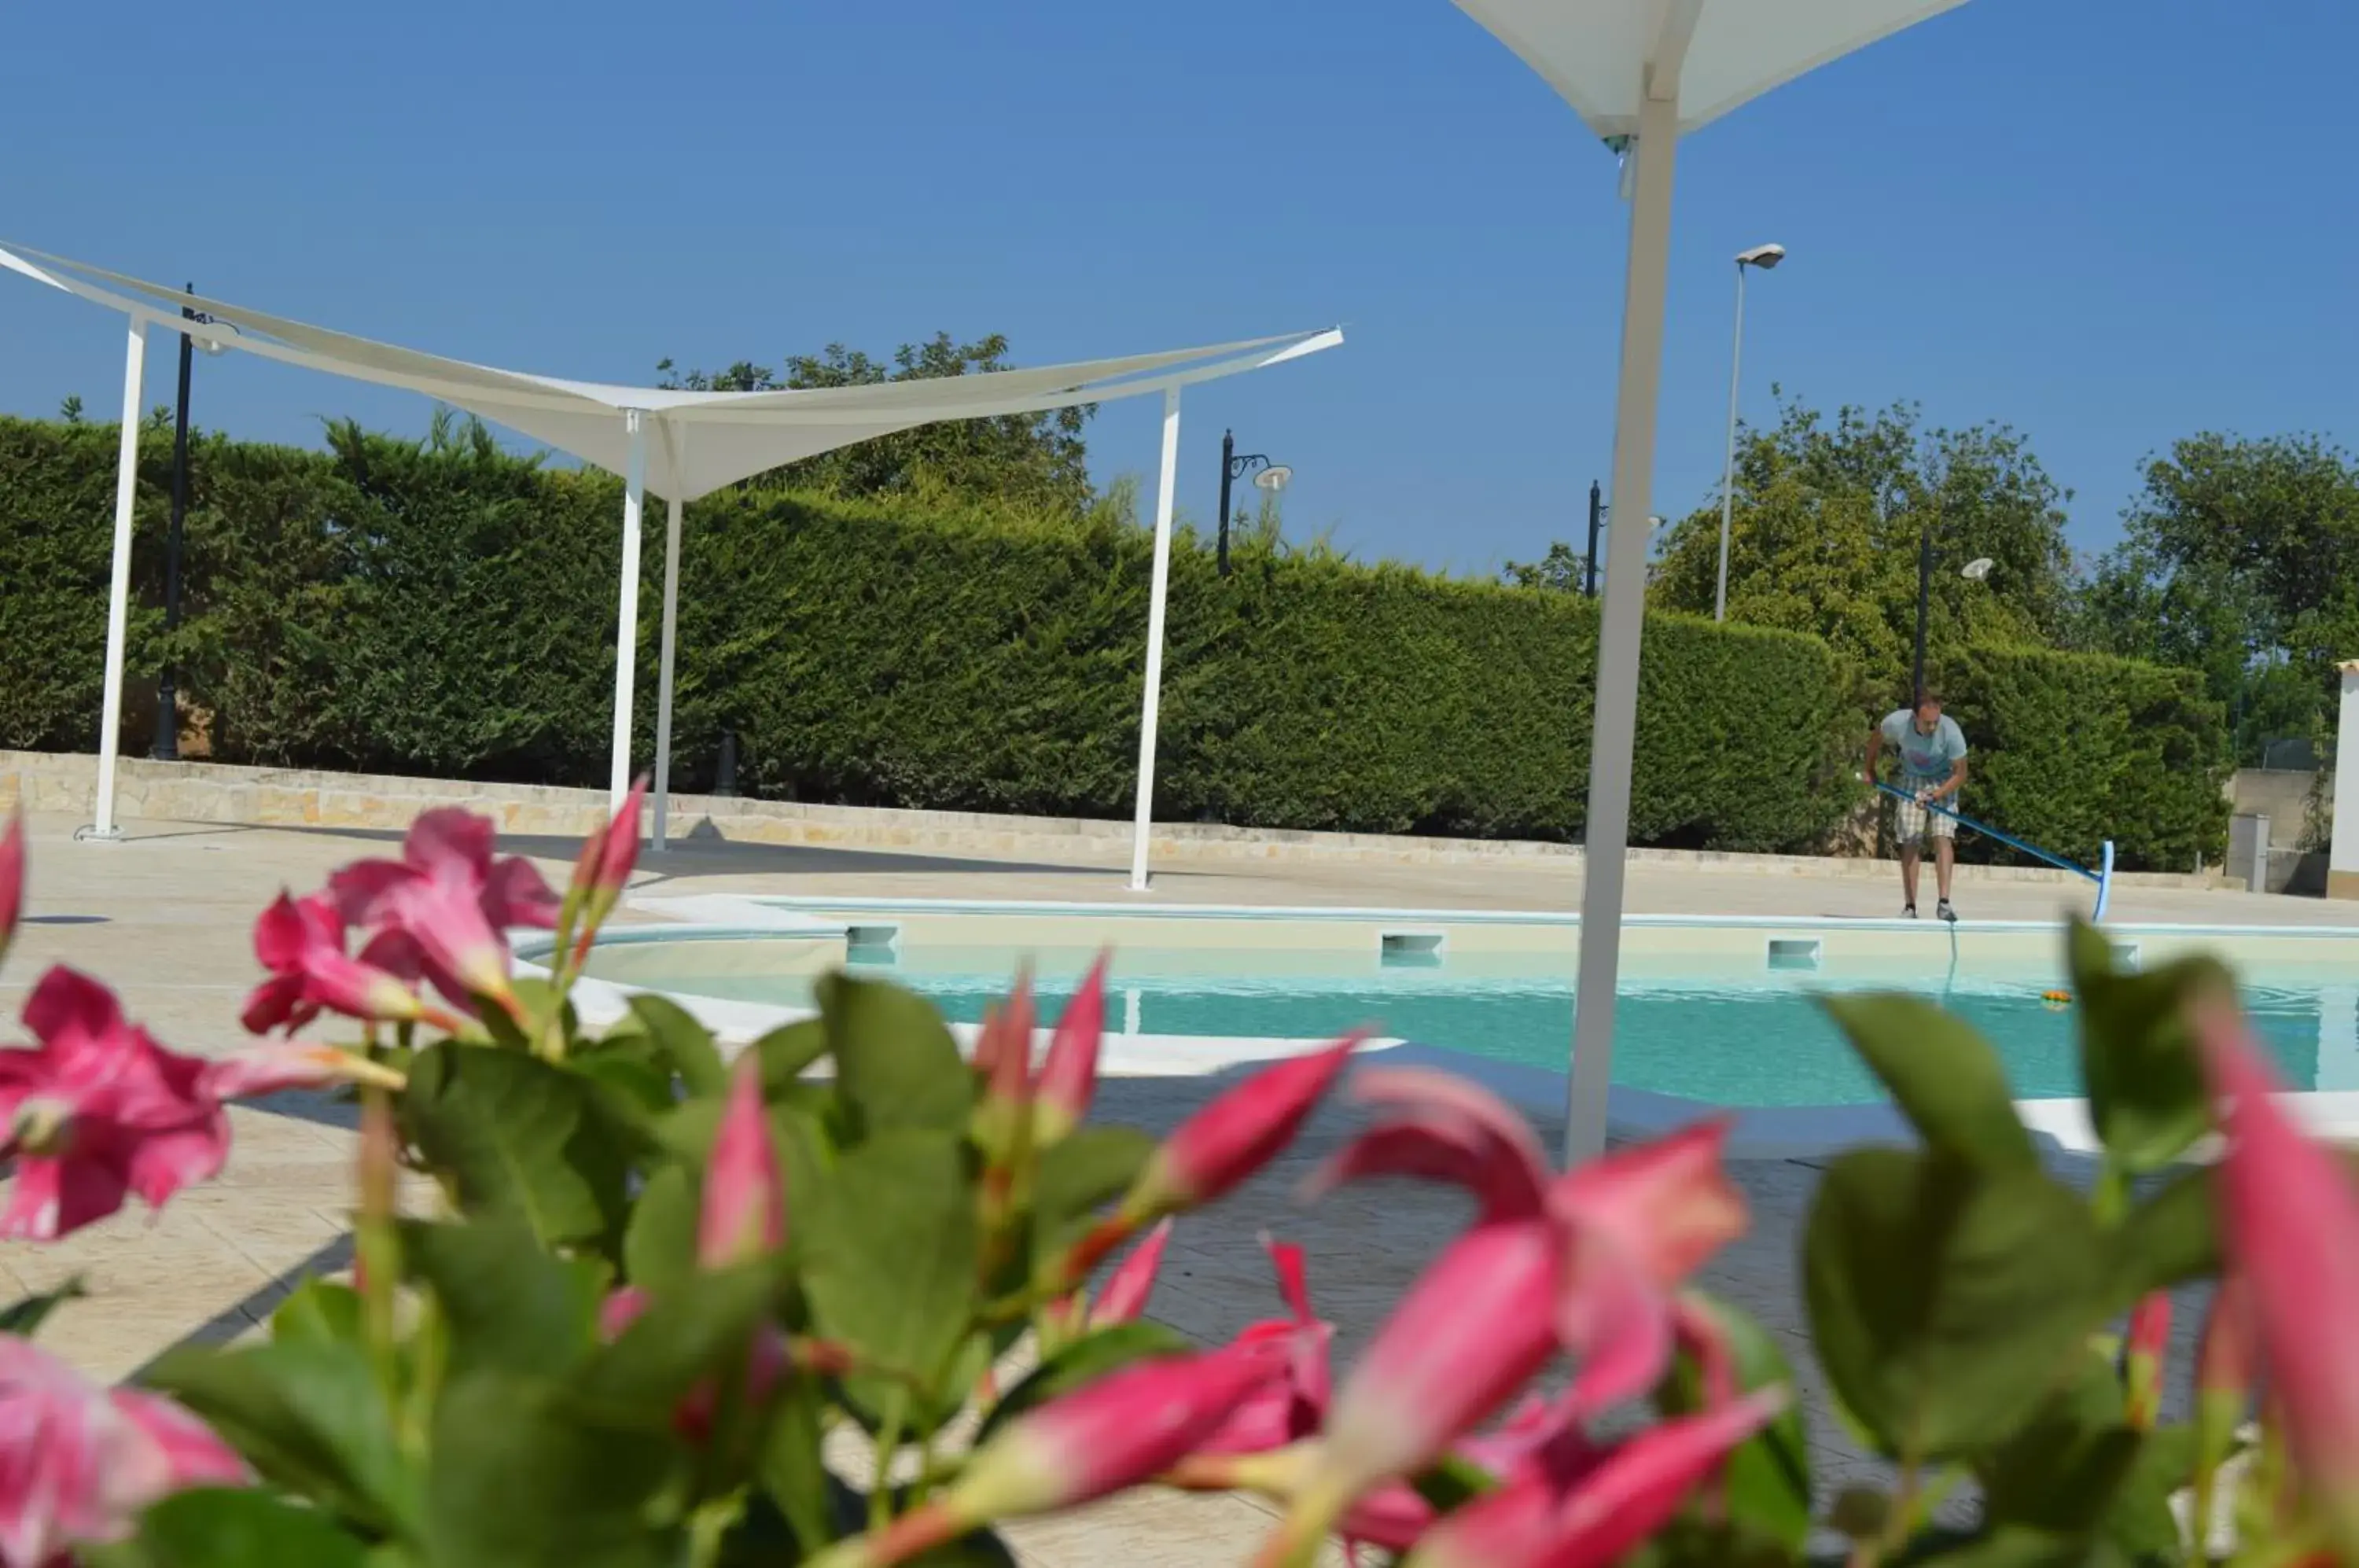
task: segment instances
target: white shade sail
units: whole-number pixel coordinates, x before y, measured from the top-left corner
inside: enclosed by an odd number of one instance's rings
[[[1642,66],[1667,64],[1659,41],[1684,38],[1680,58],[1668,61],[1677,80],[1677,125],[1681,133],[1694,129],[1788,81],[1960,4],[1965,0],[1455,0],[1458,5],[1516,53],[1574,108],[1599,136],[1635,136],[1638,128]]]
[[[196,333],[230,349],[361,381],[413,391],[492,420],[603,469],[625,474],[629,443],[623,410],[643,410],[653,430],[646,488],[669,498],[688,501],[758,474],[870,438],[934,422],[1040,411],[1162,391],[1165,387],[1246,372],[1336,345],[1342,332],[1329,329],[1074,364],[841,387],[746,392],[712,392],[587,382],[500,369],[372,341],[16,245],[0,245],[0,266],[134,317],[181,331],[183,306],[213,318],[213,329]]]
[[[1960,4],[1963,0],[1454,0],[1460,8],[1500,38],[1558,92],[1601,137],[1629,137],[1636,158],[1628,186],[1632,205],[1617,390],[1611,504],[1615,519],[1649,517],[1664,326],[1673,170],[1680,135],[1808,71]],[[1592,1159],[1605,1147],[1648,544],[1645,527],[1614,526],[1609,534],[1593,724],[1574,1037],[1568,1087],[1567,1159]]]
[[[151,326],[296,366],[419,393],[506,427],[625,478],[609,794],[619,809],[635,772],[633,712],[645,492],[667,498],[652,827],[657,847],[666,843],[683,504],[763,472],[864,440],[934,422],[1025,414],[1158,392],[1164,400],[1162,463],[1158,494],[1131,885],[1147,887],[1160,658],[1174,519],[1180,392],[1185,386],[1277,365],[1341,344],[1339,327],[1061,365],[824,388],[723,392],[611,385],[510,371],[391,345],[160,285],[23,246],[0,245],[1,267],[129,317],[95,815],[89,837],[119,837],[113,814],[145,343]]]

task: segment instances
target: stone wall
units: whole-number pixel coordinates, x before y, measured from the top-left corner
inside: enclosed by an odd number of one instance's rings
[[[127,820],[398,832],[424,809],[456,804],[492,816],[506,835],[578,839],[606,820],[603,791],[128,758],[118,761],[117,812]],[[671,802],[669,835],[674,843],[714,840],[951,855],[1019,855],[1080,863],[1126,863],[1131,832],[1128,822],[844,807],[676,794]],[[1470,866],[1541,858],[1578,866],[1580,845],[1248,829],[1210,824],[1159,823],[1154,830],[1152,851],[1157,862]],[[28,811],[91,817],[97,767],[92,756],[0,751],[0,811],[19,803]],[[1888,877],[1889,863],[1868,859],[1633,849],[1632,862],[1669,868],[1820,877]],[[2046,868],[1973,866],[1966,876],[1993,881],[2071,882],[2071,874]],[[2116,878],[2125,886],[2210,887],[2215,877],[2125,872]]]

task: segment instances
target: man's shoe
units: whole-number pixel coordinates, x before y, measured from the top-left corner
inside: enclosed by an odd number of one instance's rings
[[[1902,918],[1910,919],[1919,919],[1917,907],[1913,902],[1904,906]]]
[[[1941,898],[1937,905],[1937,917],[1943,920],[1954,923],[1958,918],[1948,898]]]

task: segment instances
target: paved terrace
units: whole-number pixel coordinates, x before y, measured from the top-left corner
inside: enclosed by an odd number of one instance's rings
[[[42,1341],[96,1377],[123,1378],[173,1343],[250,1334],[299,1277],[349,1267],[346,1212],[352,1136],[337,1107],[288,1098],[234,1112],[236,1149],[224,1179],[182,1195],[158,1221],[133,1212],[53,1246],[0,1245],[0,1288],[44,1290],[78,1272],[92,1291],[52,1318]],[[70,817],[33,816],[28,923],[0,982],[0,1005],[12,1018],[29,983],[51,963],[73,964],[115,985],[133,1016],[179,1050],[214,1054],[240,1042],[235,1011],[257,975],[247,944],[253,915],[283,886],[310,889],[337,864],[392,848],[389,833],[134,822],[120,844],[74,844]],[[1350,1132],[1346,1112],[1324,1115],[1283,1163],[1217,1211],[1181,1223],[1151,1312],[1183,1333],[1212,1342],[1278,1308],[1256,1235],[1266,1229],[1306,1245],[1317,1305],[1339,1324],[1339,1365],[1347,1365],[1397,1293],[1467,1216],[1454,1195],[1403,1183],[1349,1190],[1305,1210],[1290,1195],[1301,1175]],[[639,877],[643,891],[1120,901],[1125,897],[1115,863],[1066,865],[719,844],[652,856]],[[1158,876],[1158,899],[1211,903],[1542,909],[1578,908],[1578,870],[1508,863],[1471,866],[1173,866]],[[1238,1563],[1270,1525],[1269,1512],[1246,1500],[1155,1495],[1010,1531],[1026,1563],[1048,1568]],[[1806,1163],[1744,1162],[1734,1173],[1754,1205],[1754,1232],[1714,1263],[1702,1280],[1788,1334],[1808,1399],[1822,1486],[1873,1472],[1830,1420],[1802,1339],[1794,1254],[1814,1174]],[[1634,866],[1627,898],[1635,911],[1883,917],[1897,909],[1890,881]],[[2132,921],[2350,924],[2354,906],[2173,887],[2117,887],[2115,918]],[[1124,1080],[1106,1086],[1101,1116],[1167,1127],[1213,1091],[1219,1080]],[[2039,919],[2084,896],[2072,886],[1979,880],[1963,868],[1957,900],[1971,918]],[[560,881],[577,847],[570,842],[509,841]],[[2193,1312],[2181,1312],[2180,1337],[2191,1338]]]

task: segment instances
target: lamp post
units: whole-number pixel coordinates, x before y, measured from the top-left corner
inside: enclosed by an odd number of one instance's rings
[[[180,590],[188,478],[188,434],[193,343],[190,332],[179,333],[171,497],[166,554],[165,631],[168,637],[179,628],[180,618]],[[168,653],[159,676],[157,731],[150,756],[158,760],[179,760],[175,668]],[[183,317],[190,321],[211,324],[212,317],[184,305]],[[208,339],[203,346],[210,355],[223,352],[223,344]],[[193,294],[193,283],[186,290]]]
[[[1255,486],[1273,494],[1282,491],[1290,479],[1292,471],[1288,465],[1273,463],[1264,453],[1235,454],[1233,431],[1224,430],[1222,445],[1222,473],[1219,490],[1219,515],[1216,554],[1218,574],[1223,578],[1229,575],[1230,509],[1233,481],[1256,469]]]
[[[1736,288],[1730,395],[1723,480],[1723,500],[1715,597],[1715,622],[1724,620],[1733,509],[1733,474],[1738,413],[1746,269],[1773,270],[1786,256],[1785,247],[1774,243],[1750,248],[1735,256]]]
[[[1603,521],[1603,506],[1601,484],[1593,480],[1589,494],[1588,535],[1586,553],[1584,559],[1584,595],[1593,599],[1596,596],[1597,576],[1597,555],[1600,533]]]

